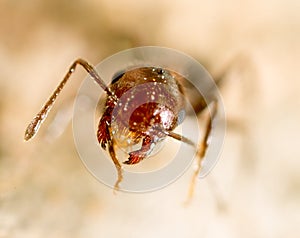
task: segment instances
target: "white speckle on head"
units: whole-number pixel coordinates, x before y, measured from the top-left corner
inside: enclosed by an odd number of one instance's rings
[[[172,117],[172,112],[168,110],[163,110],[165,111],[161,111],[160,114],[161,121],[165,127],[169,127],[170,125],[169,126],[170,121],[169,123],[169,118]]]
[[[155,96],[153,95],[151,95],[151,100],[154,101],[155,100]]]
[[[128,109],[128,102],[126,102],[124,106],[123,111],[127,111]]]

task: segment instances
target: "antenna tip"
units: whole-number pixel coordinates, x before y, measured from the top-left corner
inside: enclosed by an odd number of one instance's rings
[[[29,126],[31,125],[29,125],[26,130],[25,133],[24,137],[24,141],[28,141],[32,138],[34,134],[31,129],[33,129]]]
[[[34,137],[38,130],[40,126],[41,122],[42,121],[38,118],[40,117],[37,117],[33,119],[31,123],[30,123],[26,129],[24,137],[24,141],[28,141],[32,138]]]

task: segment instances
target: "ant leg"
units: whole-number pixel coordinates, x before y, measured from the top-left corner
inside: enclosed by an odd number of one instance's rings
[[[111,141],[110,132],[110,127],[112,110],[109,107],[104,113],[101,118],[98,125],[97,136],[98,141],[101,146],[105,151],[106,148],[106,143],[107,145],[108,141]]]
[[[104,89],[106,93],[111,94],[108,88],[98,74],[93,66],[91,65],[86,61],[82,59],[77,59],[71,66],[63,79],[57,87],[51,96],[46,102],[40,111],[34,118],[28,126],[25,132],[24,140],[27,141],[29,140],[36,135],[43,121],[44,121],[52,107],[58,96],[62,90],[72,74],[75,70],[77,65],[81,65],[98,84]]]
[[[117,179],[114,186],[114,191],[120,190],[119,189],[119,185],[123,179],[122,169],[121,165],[118,160],[116,156],[115,150],[114,149],[114,145],[113,141],[109,141],[108,144],[108,150],[111,158],[117,170]]]
[[[190,185],[189,190],[188,197],[188,201],[193,196],[195,184],[196,184],[196,180],[201,170],[201,165],[205,155],[208,145],[208,140],[212,127],[212,122],[216,114],[217,110],[217,101],[212,101],[212,107],[208,120],[206,127],[204,136],[201,143],[197,146],[189,139],[179,134],[175,133],[171,131],[163,131],[166,135],[171,137],[175,139],[191,145],[197,148],[196,156],[197,162],[196,160],[197,165],[196,169],[193,174]]]
[[[208,147],[208,140],[212,127],[212,123],[217,111],[217,101],[213,101],[212,104],[213,104],[211,108],[210,113],[207,124],[206,125],[205,133],[201,143],[199,145],[197,149],[196,159],[196,166],[197,166],[193,174],[190,185],[188,195],[188,200],[193,197],[194,190],[196,182],[196,180],[201,170],[201,165],[205,155],[206,151]]]

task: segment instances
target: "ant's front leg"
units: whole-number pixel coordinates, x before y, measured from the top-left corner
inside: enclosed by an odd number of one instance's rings
[[[99,122],[97,133],[97,138],[99,143],[104,150],[106,149],[106,146],[109,141],[111,141],[110,131],[111,115],[111,114],[107,109],[101,118]]]
[[[114,191],[118,191],[119,189],[119,184],[122,182],[123,178],[123,174],[122,167],[117,158],[116,155],[114,147],[114,141],[112,140],[111,139],[108,143],[108,150],[111,158],[117,170],[117,179],[114,186]]]
[[[118,160],[116,156],[114,145],[114,141],[111,137],[110,133],[111,127],[110,129],[111,117],[111,112],[110,108],[107,108],[107,109],[101,118],[98,126],[97,137],[99,143],[103,149],[106,149],[106,146],[108,146],[108,151],[117,171],[117,180],[114,186],[114,190],[119,190],[119,185],[121,182],[123,178],[122,169],[121,165]]]
[[[198,146],[196,154],[196,168],[193,174],[191,181],[189,190],[188,199],[192,198],[194,191],[196,180],[200,172],[202,167],[202,163],[206,153],[208,146],[209,146],[208,141],[212,128],[212,124],[217,112],[217,108],[218,106],[217,101],[212,101],[212,106],[210,107],[209,105],[207,106],[211,108],[209,115],[208,113],[208,120],[206,124],[205,130],[203,138],[201,142]]]

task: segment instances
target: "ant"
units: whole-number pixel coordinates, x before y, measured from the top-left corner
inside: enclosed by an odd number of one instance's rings
[[[103,89],[106,94],[104,110],[98,124],[97,137],[100,146],[105,150],[107,150],[117,170],[117,179],[114,186],[114,190],[118,190],[123,178],[122,171],[122,167],[116,155],[116,144],[121,135],[125,140],[119,143],[128,153],[128,159],[122,163],[130,165],[136,164],[150,156],[156,145],[167,137],[186,143],[192,146],[196,149],[197,167],[193,174],[190,193],[192,193],[192,189],[196,179],[201,169],[201,164],[209,144],[208,141],[212,127],[212,123],[217,111],[217,98],[212,95],[208,101],[198,92],[197,99],[197,103],[193,106],[197,114],[202,113],[206,108],[211,107],[210,114],[207,120],[205,131],[201,142],[198,145],[186,137],[173,131],[184,119],[182,115],[185,111],[185,97],[188,97],[186,89],[191,85],[187,79],[174,71],[170,69],[150,66],[146,66],[130,69],[118,76],[112,79],[111,84],[107,85],[99,75],[94,67],[83,59],[79,58],[73,62],[65,76],[40,111],[33,119],[26,129],[24,139],[27,141],[34,137],[53,106],[57,98],[75,70],[78,65],[82,66],[96,83]]]

